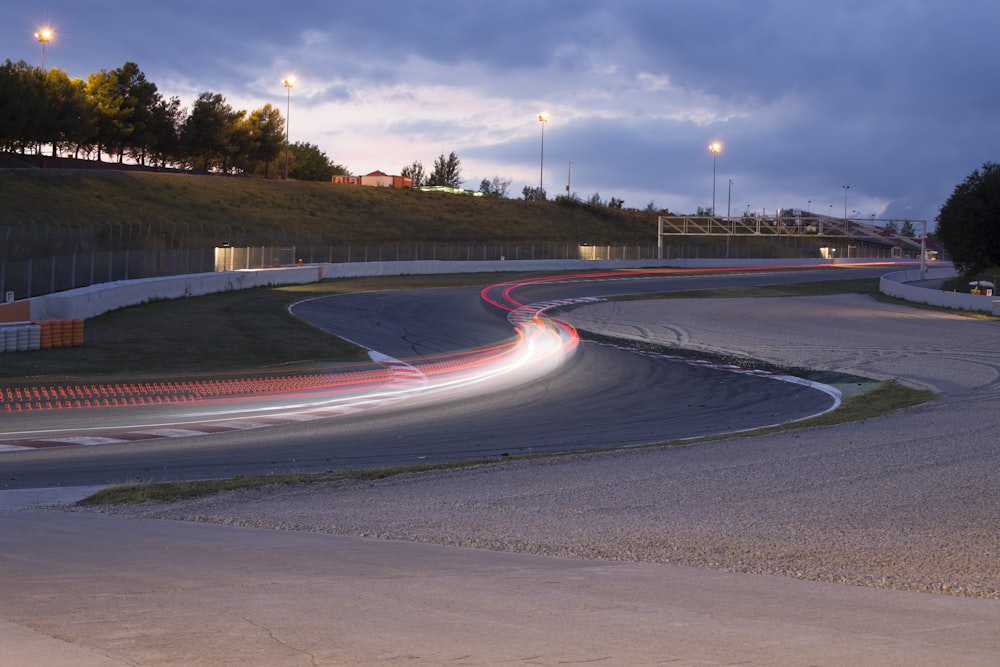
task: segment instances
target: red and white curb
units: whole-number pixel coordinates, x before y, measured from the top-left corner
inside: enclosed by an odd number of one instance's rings
[[[106,429],[108,434],[80,435],[78,429],[74,434],[20,439],[0,443],[0,452],[5,452],[68,447],[131,443],[169,438],[181,438],[250,430],[283,424],[296,423],[352,414],[376,408],[403,400],[428,384],[428,379],[418,368],[399,360],[371,351],[371,360],[391,370],[391,381],[371,394],[365,394],[350,398],[346,402],[328,406],[311,406],[268,415],[198,420],[180,425],[152,425],[138,426],[133,429]]]

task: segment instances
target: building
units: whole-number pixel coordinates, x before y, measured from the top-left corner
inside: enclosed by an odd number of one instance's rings
[[[413,188],[413,180],[409,177],[386,174],[379,170],[377,170],[363,176],[343,175],[336,175],[332,177],[332,182],[335,183],[376,187]]]

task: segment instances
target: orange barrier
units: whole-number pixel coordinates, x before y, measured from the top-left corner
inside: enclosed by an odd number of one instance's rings
[[[84,345],[84,319],[75,319],[70,320],[71,326],[71,338],[70,345],[77,347]]]
[[[48,349],[52,347],[51,328],[47,321],[39,321],[35,323],[40,327],[40,341],[39,345],[40,349]]]

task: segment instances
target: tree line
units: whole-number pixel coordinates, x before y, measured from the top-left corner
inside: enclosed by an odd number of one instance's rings
[[[114,70],[102,70],[83,79],[71,79],[65,71],[53,68],[47,71],[21,61],[14,63],[8,59],[0,68],[0,150],[11,153],[41,153],[44,146],[53,156],[125,163],[126,159],[140,165],[230,174],[257,174],[270,177],[285,173],[285,120],[279,110],[270,104],[249,112],[233,108],[220,93],[203,92],[187,110],[176,96],[166,99],[133,61]],[[333,164],[317,146],[301,141],[288,146],[288,177],[306,180],[329,180],[335,173],[346,173],[344,166]]]

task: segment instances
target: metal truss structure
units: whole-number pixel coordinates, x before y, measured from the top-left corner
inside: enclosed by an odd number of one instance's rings
[[[663,241],[664,236],[782,237],[806,237],[830,240],[856,240],[919,254],[922,265],[927,260],[926,239],[926,220],[871,219],[863,222],[846,218],[838,218],[801,213],[797,215],[781,215],[774,217],[752,215],[735,217],[701,216],[658,216],[658,257],[662,259]],[[903,235],[899,232],[906,227],[917,231],[914,236]]]

